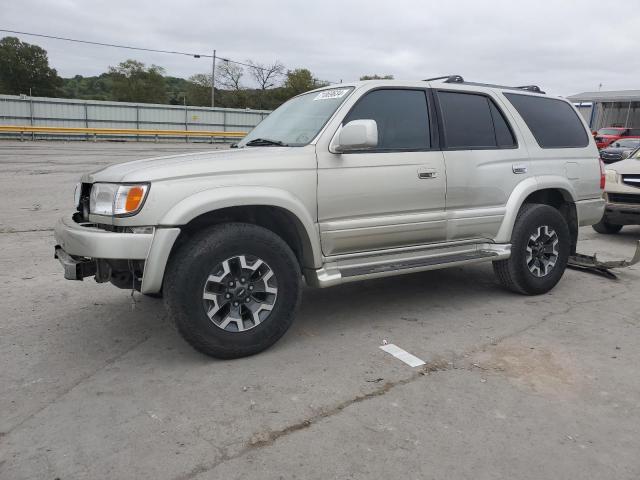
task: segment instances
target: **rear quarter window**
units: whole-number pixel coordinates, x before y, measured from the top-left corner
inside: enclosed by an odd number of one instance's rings
[[[589,143],[589,138],[583,125],[574,109],[567,103],[561,100],[545,97],[508,93],[504,93],[505,96],[516,109],[525,122],[541,148],[579,148],[586,147]]]

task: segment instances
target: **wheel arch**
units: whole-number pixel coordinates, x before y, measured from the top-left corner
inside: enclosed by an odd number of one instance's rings
[[[571,254],[575,253],[578,233],[578,217],[575,203],[576,199],[575,189],[567,179],[562,177],[548,176],[550,177],[531,177],[520,183],[513,192],[507,203],[506,214],[496,239],[497,243],[507,243],[511,241],[511,237],[517,216],[523,205],[534,203],[549,205],[557,209],[563,216],[567,222],[571,237]]]
[[[181,233],[176,242],[175,248],[191,234],[200,229],[216,223],[237,221],[256,224],[272,231],[282,237],[294,251],[302,267],[317,268],[321,265],[321,257],[317,227],[314,217],[316,207],[312,209],[290,193],[276,188],[247,186],[249,187],[223,187],[197,193],[183,200],[170,209],[159,223],[163,226],[180,226]]]

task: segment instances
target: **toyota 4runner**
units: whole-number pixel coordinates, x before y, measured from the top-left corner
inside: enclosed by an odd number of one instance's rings
[[[531,295],[545,293],[557,284],[576,245],[579,226],[596,224],[602,218],[604,177],[596,146],[584,122],[569,102],[545,95],[538,87],[509,87],[465,82],[460,76],[453,76],[414,82],[370,81],[326,87],[296,96],[273,112],[232,149],[155,158],[113,165],[83,176],[75,194],[76,212],[62,218],[55,228],[56,256],[64,266],[65,278],[79,280],[92,275],[96,280],[162,297],[180,333],[194,348],[220,359],[255,354],[276,342],[291,325],[301,296],[302,278],[308,286],[327,287],[360,280],[482,262],[492,262],[499,282],[512,291]]]

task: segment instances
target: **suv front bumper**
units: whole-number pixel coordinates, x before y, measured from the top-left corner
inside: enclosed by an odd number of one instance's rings
[[[76,222],[71,214],[61,218],[55,226],[54,236],[56,241],[55,256],[61,263],[65,270],[65,278],[75,280],[82,280],[83,277],[95,275],[97,266],[97,260],[139,260],[144,261],[144,271],[141,292],[146,293],[156,293],[160,291],[165,268],[171,249],[180,232],[180,228],[155,228],[153,233],[130,233],[109,231],[97,227],[93,224]]]
[[[103,259],[118,259],[145,260],[153,241],[154,233],[124,233],[108,231],[97,227],[89,223],[77,223],[71,214],[60,219],[55,227],[55,238],[58,245],[66,252],[74,256]]]

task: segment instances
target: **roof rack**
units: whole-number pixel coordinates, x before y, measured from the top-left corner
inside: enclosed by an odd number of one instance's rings
[[[527,85],[525,86],[519,86],[515,88],[530,91],[537,93],[545,93],[536,85]]]
[[[443,84],[444,83],[456,83],[469,85],[476,86],[491,87],[496,88],[516,90],[524,90],[536,93],[545,94],[537,85],[533,85],[517,86],[516,87],[492,84],[485,83],[469,82],[465,81],[462,76],[458,75],[449,75],[445,76],[435,77],[422,80],[425,81],[429,81],[444,80]]]
[[[430,81],[441,80],[445,79],[444,83],[464,83],[464,80],[462,76],[458,75],[450,75],[446,76],[443,76],[425,79],[422,81]]]

